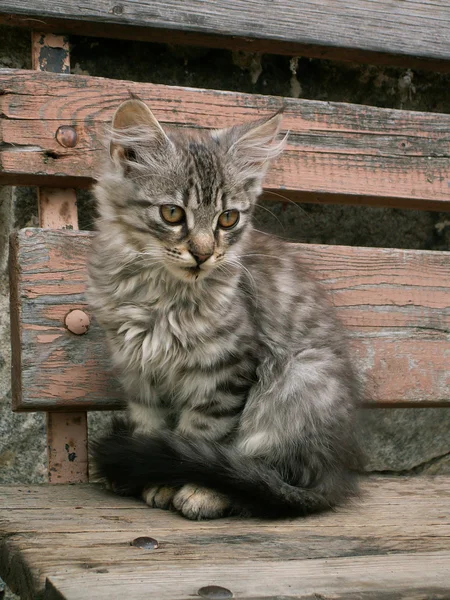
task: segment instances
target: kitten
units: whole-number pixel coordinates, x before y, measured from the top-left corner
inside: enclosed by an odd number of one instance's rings
[[[110,433],[94,445],[93,452],[98,471],[118,492],[142,495],[150,506],[176,509],[189,519],[215,518],[232,513],[273,516],[310,513],[338,505],[358,491],[354,470],[360,460],[354,437],[355,411],[359,401],[359,388],[350,363],[345,337],[325,296],[301,262],[301,248],[252,229],[252,215],[269,162],[281,152],[285,141],[277,141],[282,115],[208,133],[163,129],[144,102],[133,98],[120,105],[112,122],[111,161],[96,187],[99,215],[89,268],[89,300],[108,341],[113,361],[128,398],[127,419],[116,420]]]

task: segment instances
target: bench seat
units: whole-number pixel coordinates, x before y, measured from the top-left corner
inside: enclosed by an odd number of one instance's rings
[[[288,519],[277,521],[245,520],[233,518],[193,523],[174,513],[148,508],[138,500],[118,497],[96,485],[4,486],[0,500],[0,574],[11,588],[23,598],[87,600],[90,590],[95,589],[95,600],[114,598],[176,600],[198,597],[199,588],[216,585],[230,590],[236,599],[323,599],[442,599],[450,597],[450,489],[448,477],[369,477],[363,481],[361,500],[353,506],[303,519]],[[150,537],[158,542],[158,549],[146,549],[130,545],[138,537]],[[224,598],[229,596],[211,595],[205,597]]]

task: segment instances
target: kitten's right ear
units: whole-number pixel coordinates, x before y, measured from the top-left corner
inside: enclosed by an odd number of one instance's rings
[[[121,163],[137,161],[137,152],[140,147],[153,145],[161,148],[171,146],[171,142],[155,117],[151,111],[145,103],[138,99],[133,98],[123,102],[118,108],[113,116],[112,125],[112,132],[110,146],[110,154],[112,159]]]

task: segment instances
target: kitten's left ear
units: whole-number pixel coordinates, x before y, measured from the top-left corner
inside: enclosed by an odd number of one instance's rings
[[[271,117],[227,129],[216,131],[212,133],[213,138],[226,149],[226,153],[230,158],[238,176],[248,188],[259,194],[261,190],[262,180],[271,161],[280,154],[285,146],[286,136],[282,140],[277,140],[282,121],[282,109]]]

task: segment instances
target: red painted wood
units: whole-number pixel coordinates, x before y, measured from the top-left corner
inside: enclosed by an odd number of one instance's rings
[[[0,71],[0,130],[0,183],[41,184],[63,187],[67,185],[89,186],[100,171],[105,155],[105,126],[109,124],[116,107],[133,92],[148,103],[163,124],[209,129],[228,126],[270,114],[284,104],[286,108],[283,129],[291,131],[286,150],[270,169],[265,182],[265,187],[295,200],[380,205],[443,210],[449,210],[450,159],[448,151],[450,132],[450,115],[392,110],[357,105],[300,100],[207,90],[200,90],[81,76],[8,70]],[[71,126],[76,130],[77,142],[74,147],[64,147],[57,140],[58,127]]]
[[[87,412],[54,414],[48,411],[47,416],[47,445],[48,475],[49,483],[79,483],[88,481],[87,420]],[[76,201],[76,194],[74,189],[60,189],[38,188],[38,199],[39,221],[40,226],[46,228],[63,228],[78,229],[78,219]],[[32,35],[32,66],[38,71],[48,71],[60,73],[70,73],[69,43],[67,37],[50,34],[34,33]],[[71,383],[62,383],[62,389]]]
[[[450,405],[450,371],[448,367],[450,352],[450,254],[443,252],[416,251],[332,246],[298,245],[305,262],[327,289],[341,319],[348,328],[355,361],[366,380],[369,403],[390,406],[417,406]],[[81,410],[118,408],[122,406],[119,387],[110,370],[106,345],[103,334],[92,316],[89,331],[81,336],[70,333],[64,325],[65,316],[71,309],[78,308],[88,312],[84,294],[86,283],[86,260],[92,234],[86,232],[23,230],[15,235],[12,253],[12,285],[17,290],[13,308],[17,345],[21,350],[21,356],[14,359],[17,382],[14,392],[14,406],[20,410]]]

